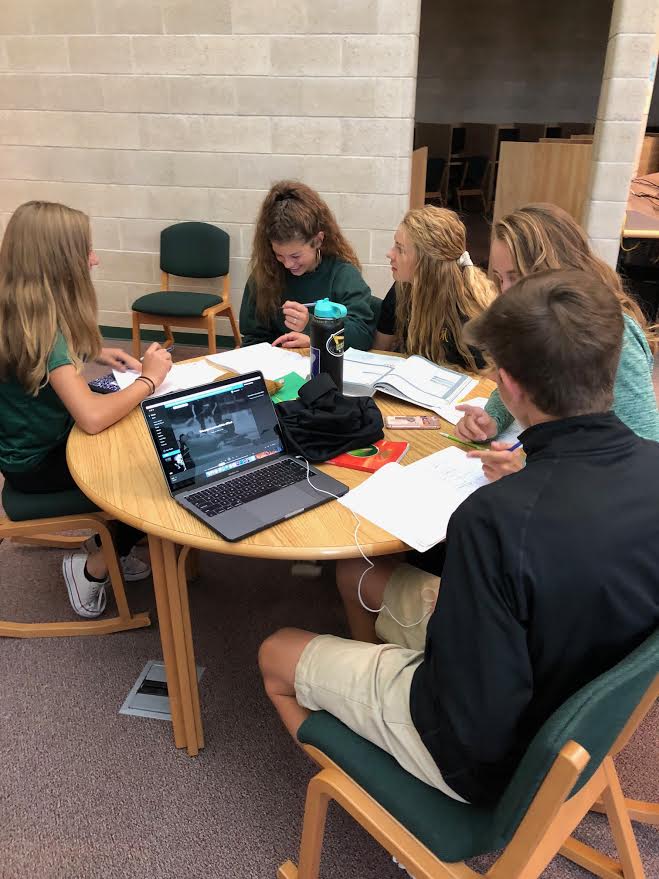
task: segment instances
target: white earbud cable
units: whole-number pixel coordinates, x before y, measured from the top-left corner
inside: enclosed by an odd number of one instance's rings
[[[377,614],[385,610],[397,624],[403,628],[414,628],[423,622],[431,613],[432,606],[416,621],[411,623],[404,623],[398,619],[387,606],[383,603],[381,607],[377,609],[369,607],[362,598],[361,590],[363,581],[366,576],[375,566],[373,562],[367,557],[359,540],[358,533],[361,521],[354,511],[350,510],[355,522],[355,526],[353,534],[353,539],[356,547],[367,565],[359,579],[357,587],[357,596],[361,605],[367,612]],[[303,456],[299,455],[296,458],[304,462],[306,466],[306,479],[311,488],[320,493],[328,495],[339,501],[339,497],[331,492],[315,487],[310,479],[310,466],[308,461]]]

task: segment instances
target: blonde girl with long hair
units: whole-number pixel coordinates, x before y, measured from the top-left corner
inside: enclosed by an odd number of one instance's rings
[[[408,211],[396,231],[393,245],[388,254],[395,283],[384,299],[374,344],[376,348],[420,355],[435,362],[452,364],[469,371],[476,371],[484,365],[479,353],[467,345],[462,336],[462,327],[467,321],[483,312],[495,296],[494,288],[483,271],[473,265],[466,249],[466,228],[453,211],[429,205]]]
[[[0,249],[0,411],[0,469],[10,487],[24,493],[48,493],[77,488],[66,463],[66,441],[74,423],[92,435],[120,420],[160,385],[172,365],[170,354],[155,344],[148,349],[141,363],[119,349],[103,348],[97,322],[97,301],[89,270],[99,262],[92,248],[89,218],[83,213],[60,204],[34,201],[21,205],[9,220]],[[79,616],[96,617],[105,609],[107,571],[100,549],[66,554],[63,563],[64,576],[72,606]],[[108,396],[93,393],[80,373],[84,362],[92,360],[122,370],[133,368],[142,373],[132,386]],[[116,538],[126,580],[144,579],[150,572],[150,567],[130,552],[141,533],[117,524]]]
[[[309,346],[308,325],[313,302],[325,297],[346,306],[348,312],[345,322],[345,346],[368,350],[371,346],[375,320],[370,289],[362,277],[360,263],[352,247],[342,233],[328,205],[311,187],[297,181],[281,181],[273,185],[263,203],[257,220],[250,265],[250,275],[244,293],[240,311],[240,329],[244,346],[265,341],[288,348]]]
[[[655,330],[649,327],[640,307],[627,293],[618,274],[591,250],[586,234],[567,212],[555,205],[540,203],[529,205],[511,213],[494,224],[490,252],[490,269],[502,295],[518,280],[528,275],[550,269],[579,269],[602,281],[614,292],[620,304],[624,320],[623,344],[615,382],[613,410],[628,427],[640,436],[659,442],[659,414],[652,379],[654,362],[650,347],[657,339]],[[495,389],[484,410],[466,405],[460,407],[466,414],[456,427],[457,434],[472,441],[484,442],[495,437],[512,424],[513,418]],[[509,451],[504,443],[494,442],[489,450],[469,454],[482,459],[485,474],[493,480],[518,470],[523,466],[523,458],[520,452]]]

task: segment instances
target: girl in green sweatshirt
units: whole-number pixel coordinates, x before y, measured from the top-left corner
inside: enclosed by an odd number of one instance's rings
[[[308,325],[312,303],[324,297],[346,306],[345,346],[366,350],[371,347],[376,319],[375,299],[361,274],[359,261],[353,249],[341,232],[329,207],[313,189],[299,182],[281,181],[273,186],[263,203],[257,222],[251,260],[251,273],[244,291],[240,312],[240,329],[244,345],[268,342],[288,348],[309,347]]]

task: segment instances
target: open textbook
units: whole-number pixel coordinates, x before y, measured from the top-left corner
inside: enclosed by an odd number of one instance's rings
[[[448,522],[455,509],[473,492],[488,482],[483,473],[480,459],[469,459],[464,452],[451,446],[407,466],[396,463],[387,464],[354,489],[339,499],[340,503],[360,517],[370,521],[420,552],[424,552],[445,538]]]
[[[403,358],[360,351],[350,348],[344,354],[344,382],[353,382],[369,386],[378,391],[397,397],[435,412],[454,425],[463,415],[454,406],[477,385],[477,381],[462,373],[436,364],[418,355]]]
[[[212,382],[224,374],[222,370],[202,360],[196,362],[181,364],[174,364],[171,368],[165,379],[152,396],[156,397],[164,395],[174,391],[178,391]],[[120,389],[130,386],[141,373],[130,370],[123,372],[113,370],[114,377]]]

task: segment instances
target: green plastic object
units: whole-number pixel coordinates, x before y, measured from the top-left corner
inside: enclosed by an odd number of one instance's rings
[[[334,319],[344,317],[347,315],[347,308],[342,304],[331,302],[328,298],[324,298],[317,301],[314,307],[314,317],[321,319]]]

